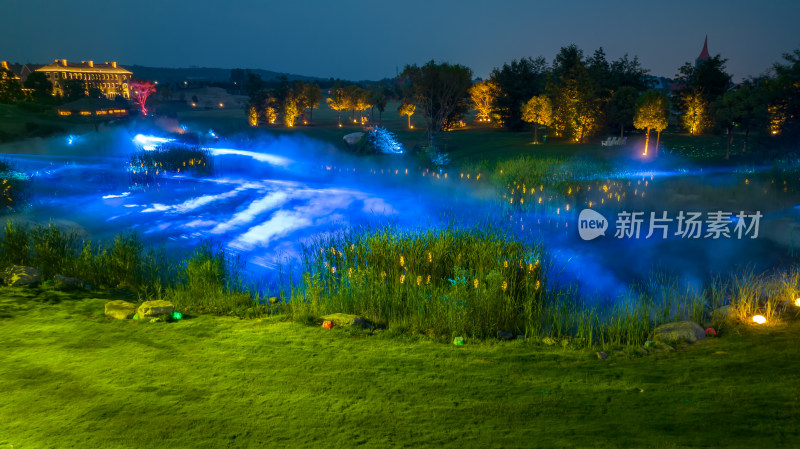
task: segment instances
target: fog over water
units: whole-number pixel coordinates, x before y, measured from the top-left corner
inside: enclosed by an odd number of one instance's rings
[[[796,263],[800,249],[800,181],[798,171],[779,173],[764,167],[739,172],[732,169],[685,170],[667,169],[655,163],[632,165],[610,179],[575,179],[569,195],[542,185],[515,197],[513,205],[487,181],[463,180],[455,169],[436,173],[420,170],[412,158],[395,154],[366,159],[343,154],[329,144],[300,136],[247,140],[206,138],[201,144],[213,157],[213,173],[191,171],[160,173],[144,183],[129,173],[129,156],[147,145],[132,132],[118,129],[78,136],[31,140],[0,145],[0,150],[16,168],[32,176],[29,206],[8,218],[31,223],[54,223],[73,228],[94,239],[107,239],[122,231],[136,230],[146,243],[163,244],[172,252],[189,249],[209,238],[244,258],[253,277],[271,279],[279,262],[299,258],[301,245],[322,234],[362,224],[391,224],[406,229],[434,226],[453,221],[466,225],[493,220],[520,236],[541,239],[552,260],[559,282],[577,282],[585,297],[614,297],[623,293],[629,284],[647,279],[655,269],[667,272],[700,289],[711,274],[751,267],[759,271]],[[706,224],[699,239],[680,237],[676,218],[680,212],[700,212],[704,222],[711,211],[731,212],[729,238],[705,238]],[[610,222],[605,235],[588,242],[578,235],[578,214],[590,205]],[[640,238],[615,238],[618,212],[644,212]],[[743,211],[748,216],[760,211],[758,237],[753,240],[754,228],[738,239],[735,216]],[[651,211],[661,218],[667,212],[667,238],[658,227],[648,239]],[[753,223],[747,218],[743,232]]]

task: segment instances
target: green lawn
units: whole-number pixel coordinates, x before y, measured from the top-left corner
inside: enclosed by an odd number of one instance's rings
[[[634,447],[790,448],[800,446],[800,388],[797,381],[799,321],[766,327],[738,326],[718,337],[676,351],[640,356],[618,353],[600,361],[593,352],[549,347],[526,341],[474,343],[459,347],[426,339],[394,335],[391,330],[373,332],[323,329],[275,319],[253,320],[204,316],[167,324],[107,320],[103,315],[104,298],[121,294],[72,297],[50,291],[1,288],[0,293],[0,448],[43,448],[398,447]]]

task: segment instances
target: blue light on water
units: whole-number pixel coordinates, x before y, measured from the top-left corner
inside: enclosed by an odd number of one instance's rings
[[[132,140],[138,146],[143,149],[147,151],[154,151],[158,145],[173,142],[176,140],[172,138],[167,138],[150,135],[137,134]]]

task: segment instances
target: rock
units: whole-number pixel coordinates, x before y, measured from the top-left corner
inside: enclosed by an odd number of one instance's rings
[[[502,340],[510,340],[514,339],[514,334],[512,333],[500,331],[499,333],[498,331],[498,338]]]
[[[596,354],[598,358],[602,360],[606,360],[608,358],[608,354],[604,352],[597,352]]]
[[[348,134],[343,137],[343,140],[349,145],[354,145],[356,144],[363,138],[364,134],[363,132],[357,132],[349,134]]]
[[[321,317],[322,321],[331,321],[335,326],[342,327],[346,327],[355,326],[364,328],[369,327],[369,322],[361,316],[356,315],[339,313],[335,313]]]
[[[83,287],[83,281],[77,278],[72,277],[68,277],[60,275],[55,275],[53,279],[54,286],[58,289],[65,290],[77,289]]]
[[[669,352],[674,350],[675,349],[671,346],[662,342],[655,342],[655,349],[658,350],[665,351]]]
[[[13,287],[17,287],[30,286],[38,284],[41,282],[41,274],[36,268],[16,265],[13,265],[6,267],[2,274],[5,285]]]
[[[137,312],[140,319],[144,319],[150,317],[156,317],[161,315],[170,314],[174,311],[174,307],[171,302],[163,300],[156,300],[152,301],[146,301],[140,305]]]
[[[698,323],[690,321],[681,321],[672,323],[665,324],[658,327],[654,330],[653,340],[668,343],[672,343],[681,341],[685,341],[689,343],[694,343],[707,337],[704,330]]]
[[[541,341],[545,344],[549,346],[552,346],[556,344],[556,341],[553,339],[549,337],[546,337]]]
[[[105,315],[110,318],[117,319],[131,319],[136,313],[137,308],[136,304],[122,300],[115,300],[105,303]]]
[[[736,318],[735,317],[735,312],[730,305],[727,305],[719,307],[711,312],[711,316],[712,320],[722,321]]]
[[[649,352],[645,349],[641,347],[636,347],[634,350],[638,355],[645,356],[649,354]]]

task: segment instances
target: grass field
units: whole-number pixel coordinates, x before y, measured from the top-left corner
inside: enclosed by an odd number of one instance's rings
[[[317,447],[654,447],[787,448],[800,446],[800,391],[796,375],[800,321],[765,327],[741,326],[690,347],[644,356],[620,352],[600,361],[591,351],[547,347],[534,341],[469,343],[460,347],[390,333],[323,329],[275,319],[246,320],[203,316],[172,323],[146,324],[130,321],[109,321],[103,317],[103,302],[120,294],[97,294],[65,297],[55,292],[2,288],[0,294],[1,311],[0,368],[0,447],[8,449],[83,447],[124,448]]]

